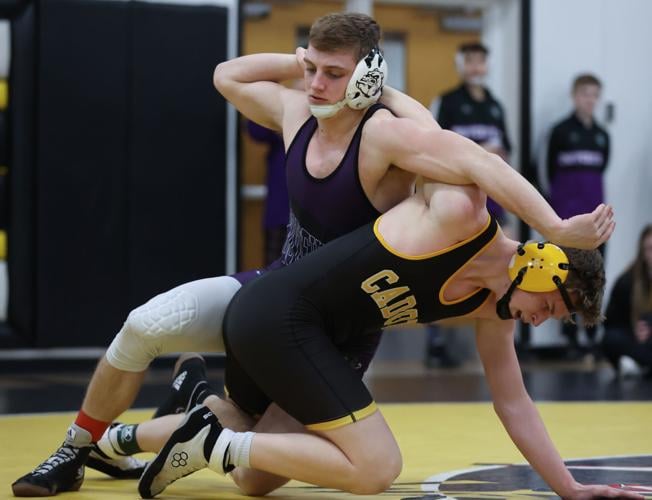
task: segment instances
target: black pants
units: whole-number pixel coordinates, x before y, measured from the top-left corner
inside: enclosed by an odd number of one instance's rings
[[[635,360],[641,367],[652,367],[652,338],[648,339],[645,343],[639,343],[635,337],[633,332],[623,328],[615,328],[606,328],[602,343],[603,352],[605,356],[615,369],[618,369],[618,362],[621,356],[628,356]]]
[[[578,337],[578,325],[573,323],[562,323],[562,332],[563,336],[567,338],[570,347],[575,349],[579,348]],[[595,342],[597,332],[597,328],[594,326],[590,327],[585,327],[586,334],[589,341],[590,346],[593,346]]]

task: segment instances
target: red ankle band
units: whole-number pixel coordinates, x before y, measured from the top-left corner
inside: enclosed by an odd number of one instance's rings
[[[80,410],[75,421],[75,424],[91,433],[93,443],[99,441],[105,431],[109,426],[111,422],[104,422],[93,418],[89,416],[82,410]]]

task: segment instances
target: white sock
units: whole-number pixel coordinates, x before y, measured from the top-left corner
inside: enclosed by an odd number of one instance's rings
[[[250,468],[249,457],[253,438],[255,433],[251,432],[235,432],[227,428],[223,429],[214,446],[209,459],[208,468],[221,474],[226,474],[225,468],[229,466],[238,466]]]
[[[237,433],[225,427],[221,432],[211,452],[208,464],[208,468],[222,475],[226,474],[225,467],[229,465],[229,457],[224,457],[229,449],[232,437]]]
[[[249,457],[250,459],[250,450],[255,432],[238,432],[232,437],[229,449],[229,462],[236,467],[243,467],[250,468]]]

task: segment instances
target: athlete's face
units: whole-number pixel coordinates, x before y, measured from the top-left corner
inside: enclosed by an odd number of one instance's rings
[[[473,84],[482,83],[487,73],[487,60],[486,55],[482,52],[465,52],[463,62],[462,76],[463,80],[467,83]]]
[[[601,94],[601,90],[599,86],[592,84],[584,84],[578,86],[573,93],[573,100],[576,111],[582,116],[588,117],[592,117]]]
[[[550,318],[561,319],[567,318],[570,314],[558,290],[550,292],[526,292],[517,288],[513,294],[509,306],[513,319],[520,319],[523,323],[530,324],[537,326]]]
[[[347,50],[332,52],[326,52],[320,51],[309,45],[306,51],[304,59],[305,63],[305,71],[304,75],[305,87],[310,105],[324,105],[337,103],[344,98],[345,91],[352,74],[357,64],[353,50]]]

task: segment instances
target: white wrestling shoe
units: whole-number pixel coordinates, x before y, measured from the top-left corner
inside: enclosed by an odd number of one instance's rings
[[[152,498],[159,494],[169,485],[179,479],[207,467],[212,457],[216,455],[217,449],[224,449],[221,454],[222,460],[217,472],[228,473],[235,467],[228,465],[227,457],[228,453],[228,442],[223,446],[215,446],[218,439],[222,433],[233,435],[232,431],[223,429],[217,418],[210,409],[204,406],[198,406],[189,412],[180,425],[173,433],[154,460],[149,463],[141,477],[138,487],[139,492],[142,498]]]

